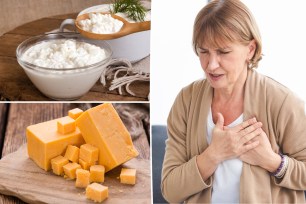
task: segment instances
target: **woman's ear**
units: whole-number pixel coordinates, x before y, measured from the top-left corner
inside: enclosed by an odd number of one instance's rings
[[[255,53],[257,45],[256,46],[256,42],[254,38],[253,40],[250,41],[248,45],[248,59],[252,59]]]

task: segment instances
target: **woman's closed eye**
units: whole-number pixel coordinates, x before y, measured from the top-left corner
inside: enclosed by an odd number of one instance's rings
[[[203,54],[207,54],[209,51],[205,49],[199,48],[198,49],[198,53]]]
[[[217,53],[223,55],[228,54],[232,51],[224,50],[218,50]]]
[[[212,52],[216,52],[216,54],[221,55],[225,55],[230,53],[231,51],[232,50],[224,49],[217,49]],[[209,54],[209,50],[204,48],[197,48],[197,52],[200,54]]]

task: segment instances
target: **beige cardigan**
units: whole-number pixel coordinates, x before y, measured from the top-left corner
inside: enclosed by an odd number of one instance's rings
[[[304,107],[304,103],[291,93],[288,88],[269,78],[259,74],[253,70],[248,70],[248,74],[245,86],[244,103],[244,120],[248,119],[254,116],[263,123],[263,129],[268,136],[273,150],[278,153],[280,151],[289,156],[289,165],[285,175],[282,179],[274,179],[264,168],[243,163],[243,168],[240,180],[240,203],[250,202],[255,203],[305,203],[304,191],[306,188],[306,119]],[[196,164],[195,158],[208,147],[206,136],[206,128],[208,112],[211,105],[213,89],[206,80],[199,80],[184,88],[177,97],[168,118],[168,138],[166,142],[166,151],[163,165],[161,189],[163,194],[167,201],[172,202],[198,202],[207,203],[211,201],[211,195],[213,175],[205,183],[202,179]]]

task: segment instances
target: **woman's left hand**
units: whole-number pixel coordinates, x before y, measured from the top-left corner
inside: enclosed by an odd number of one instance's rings
[[[253,140],[257,140],[259,141],[259,145],[255,148],[241,155],[240,158],[243,161],[252,165],[260,166],[270,172],[272,172],[276,171],[279,166],[281,162],[281,156],[276,153],[272,150],[268,137],[264,131],[262,131],[260,135],[253,139]]]

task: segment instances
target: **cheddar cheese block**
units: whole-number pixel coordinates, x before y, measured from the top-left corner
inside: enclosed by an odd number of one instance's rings
[[[88,185],[86,189],[86,197],[89,199],[94,201],[95,202],[101,202],[107,198],[108,198],[108,187],[102,185],[97,183],[93,183],[89,185]]]
[[[84,111],[78,108],[73,109],[68,111],[68,116],[74,119],[77,119],[83,112]]]
[[[68,145],[68,146],[65,153],[64,157],[68,159],[69,161],[74,162],[78,162],[79,158],[79,154],[80,150],[79,147],[72,145]]]
[[[104,182],[105,167],[101,165],[94,165],[90,167],[90,182]]]
[[[51,159],[64,154],[66,149],[69,144],[79,146],[85,143],[83,138],[78,128],[74,131],[70,133],[64,135],[60,134],[57,130],[57,121],[61,118],[49,121],[33,125],[27,127],[26,133],[27,139],[27,148],[29,157],[40,167],[46,171],[51,169]]]
[[[76,177],[76,171],[77,169],[81,169],[81,166],[79,164],[75,163],[69,163],[65,165],[64,164],[63,168],[65,175],[70,179],[75,179]]]
[[[97,160],[98,162],[98,158],[99,154],[98,156],[99,151],[98,148],[90,144],[83,144],[82,146],[81,144],[79,158],[86,162],[90,164],[94,164]]]
[[[94,165],[94,164],[83,161],[85,160],[79,159],[79,164],[81,165],[82,169],[87,170],[89,170],[90,166]]]
[[[76,181],[75,186],[81,188],[86,188],[90,183],[90,172],[87,170],[81,169],[77,169],[76,172]]]
[[[58,175],[62,175],[64,171],[63,168],[63,166],[69,163],[68,159],[60,155],[61,156],[56,157],[52,159],[51,160],[51,166],[54,174]]]
[[[77,118],[76,123],[77,126],[80,130],[86,143],[93,145],[99,149],[99,164],[104,166],[106,172],[127,161],[137,156],[138,154],[137,150],[134,147],[130,135],[112,104],[107,103],[95,107],[85,111],[82,115]]]
[[[136,182],[136,169],[132,169],[122,168],[121,170],[120,177],[120,181],[121,183],[134,185]]]
[[[68,116],[62,118],[57,121],[57,128],[59,133],[64,134],[65,134],[75,131],[76,126],[75,125],[75,120]]]

